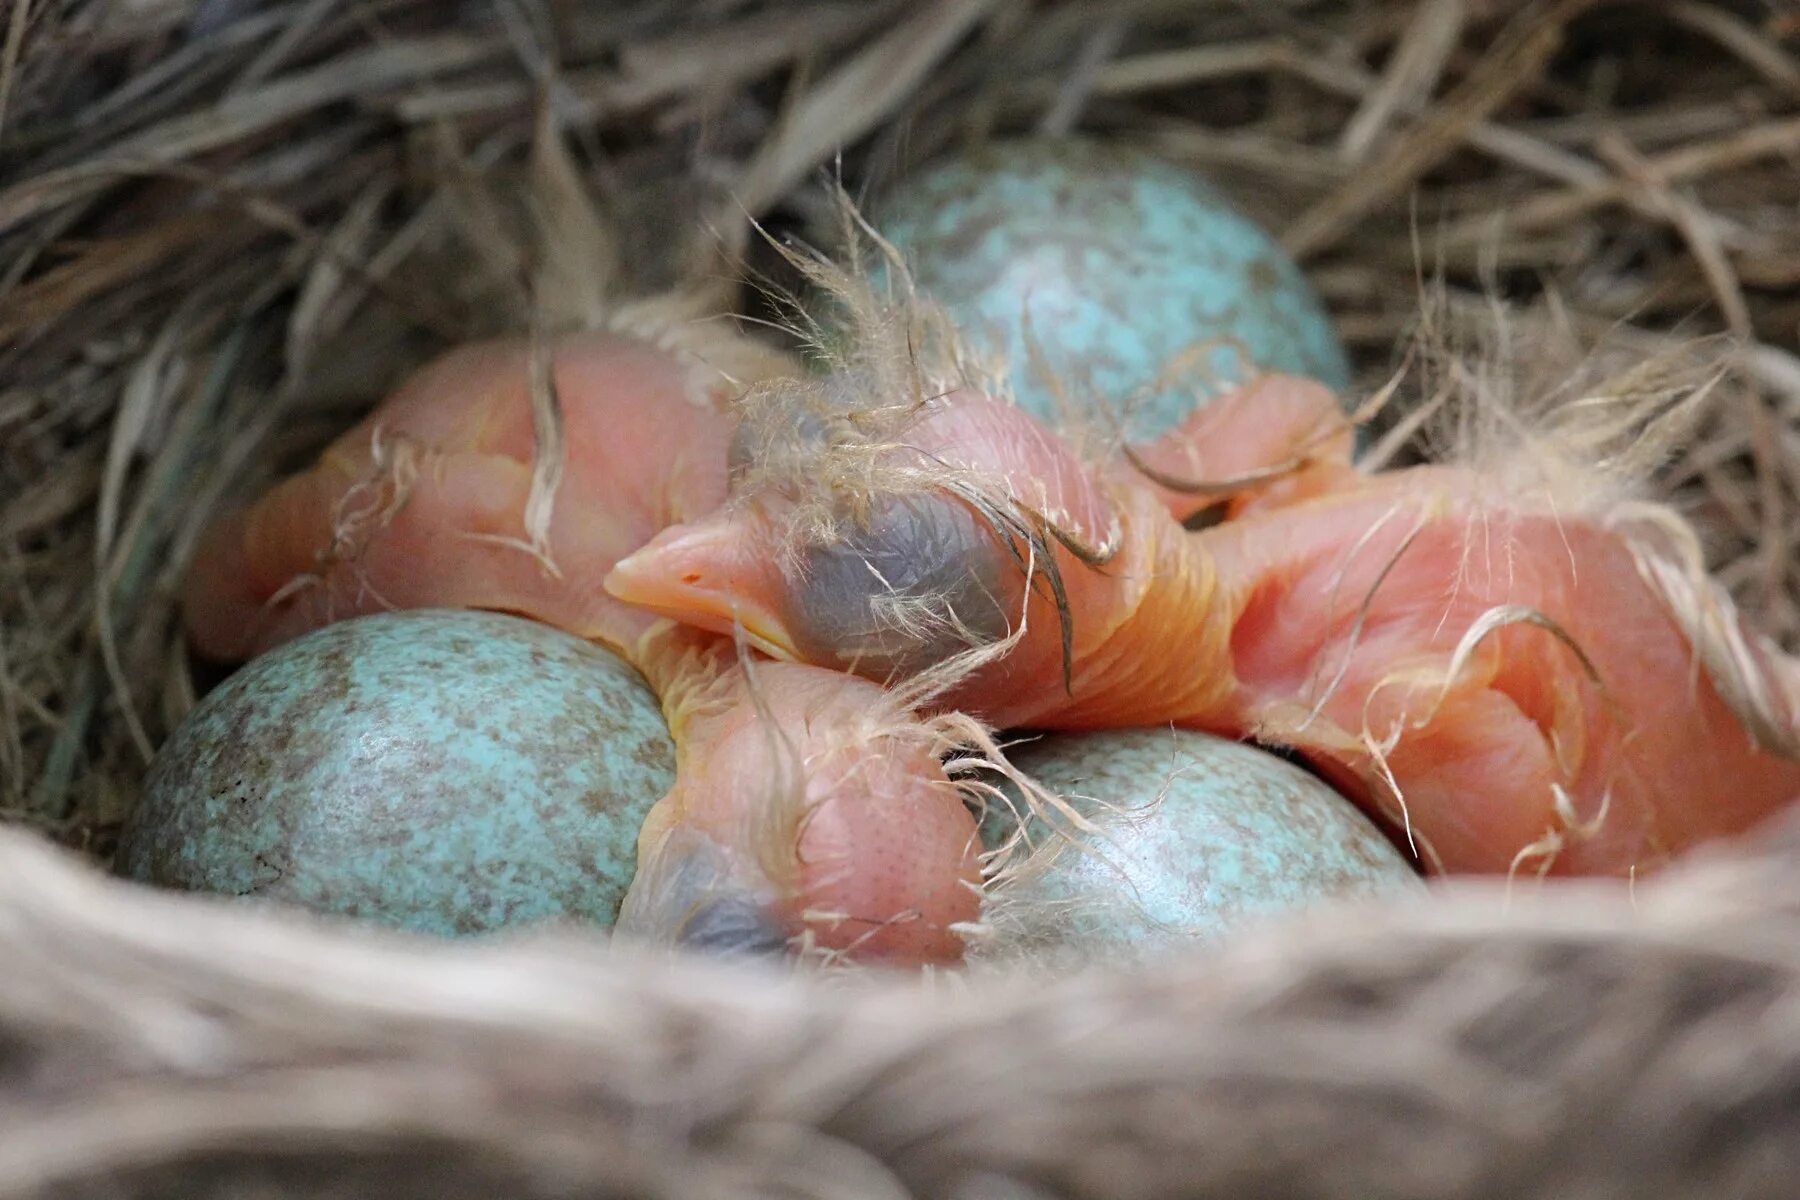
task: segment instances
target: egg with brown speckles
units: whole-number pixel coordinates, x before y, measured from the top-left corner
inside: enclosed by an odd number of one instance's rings
[[[942,306],[976,348],[1004,359],[1013,395],[1034,415],[1049,422],[1117,415],[1134,442],[1159,436],[1253,369],[1309,377],[1340,393],[1348,387],[1351,369],[1328,314],[1302,271],[1264,228],[1202,175],[1146,151],[1083,138],[1042,137],[987,143],[931,163],[903,180],[873,206],[873,223],[901,254],[921,291]],[[1178,361],[1193,365],[1171,376]]]
[[[1307,771],[1261,748],[1202,733],[1163,728],[1049,735],[1010,752],[1014,764],[1093,823],[1097,832],[1082,832],[1064,816],[1028,819],[1023,828],[1037,851],[1011,879],[992,889],[985,918],[992,931],[971,953],[987,964],[1032,960],[1040,966],[1104,959],[1141,960],[1173,947],[1210,940],[1252,921],[1339,899],[1424,893],[1425,883],[1404,855],[1351,803]],[[989,849],[1001,848],[1021,830],[1019,820],[996,804],[982,827]]]
[[[116,868],[128,878],[172,888],[254,898],[431,934],[467,936],[562,919],[610,927],[636,868],[636,837],[649,807],[674,781],[674,747],[655,695],[635,670],[611,652],[558,630],[517,617],[482,612],[419,610],[358,618],[327,626],[252,660],[206,697],[162,746],[122,837]]]

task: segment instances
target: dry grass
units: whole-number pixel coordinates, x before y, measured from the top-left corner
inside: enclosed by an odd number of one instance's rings
[[[0,1081],[0,1197],[562,1200],[586,1197],[1064,1200],[1286,1197],[1332,1200],[1789,1198],[1800,1166],[1800,829],[1791,820],[1711,861],[1704,855],[1628,894],[1603,882],[1569,881],[1504,909],[1491,886],[1461,885],[1429,902],[1347,903],[1265,924],[1221,947],[1189,949],[1134,970],[988,974],[973,988],[954,977],[781,976],[730,963],[632,953],[561,933],[518,942],[449,944],[212,899],[153,893],[98,876],[40,841],[0,832],[0,1027],[8,1053]]]
[[[621,269],[650,281],[742,237],[746,210],[778,230],[817,232],[837,154],[852,192],[877,191],[914,163],[979,138],[1040,129],[1139,140],[1209,172],[1298,253],[1333,309],[1370,391],[1389,377],[1429,279],[1441,282],[1448,319],[1480,329],[1501,299],[1516,336],[1576,355],[1648,356],[1715,337],[1725,369],[1713,415],[1663,473],[1741,606],[1790,646],[1800,630],[1800,318],[1800,20],[1780,4],[1489,0],[1061,3],[943,0],[917,4],[372,0],[14,0],[0,21],[0,811],[102,854],[150,753],[198,688],[180,649],[172,598],[197,530],[218,501],[289,466],[355,417],[405,370],[452,339],[519,322],[521,267],[489,218],[522,172],[541,110],[574,146],[581,181],[628,230]]]

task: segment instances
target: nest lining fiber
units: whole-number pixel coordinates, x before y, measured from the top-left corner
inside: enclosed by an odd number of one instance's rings
[[[1653,482],[1701,531],[1706,559],[1753,622],[1792,649],[1800,636],[1800,20],[1779,3],[1684,0],[1236,0],[566,3],[555,0],[15,0],[0,9],[0,820],[32,831],[0,842],[0,1195],[730,1195],[979,1195],[1618,1196],[1783,1194],[1795,1173],[1800,988],[1792,832],[1636,891],[1563,883],[1504,906],[1477,889],[1426,908],[1326,912],[1151,971],[970,1000],[883,986],[845,996],[788,981],[751,984],[711,966],[619,962],[572,942],[452,951],[101,883],[49,852],[46,839],[104,866],[150,755],[212,680],[182,647],[174,596],[198,531],[217,508],[301,464],[415,366],[458,340],[523,327],[532,272],[490,217],[520,202],[534,130],[549,120],[572,149],[580,184],[620,229],[617,272],[650,291],[724,248],[776,280],[784,261],[748,235],[746,217],[812,241],[830,221],[834,186],[870,197],[917,164],[988,137],[1072,132],[1146,145],[1208,174],[1293,251],[1328,304],[1370,396],[1392,381],[1409,345],[1441,351],[1403,376],[1373,440],[1386,462],[1432,454],[1430,415],[1460,389],[1544,391],[1656,360],[1710,393],[1707,416]]]

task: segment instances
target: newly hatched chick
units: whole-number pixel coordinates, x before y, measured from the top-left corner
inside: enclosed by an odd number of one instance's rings
[[[1079,730],[1170,723],[1290,747],[1403,835],[1427,868],[1445,872],[1633,873],[1713,836],[1735,833],[1800,795],[1794,664],[1743,628],[1722,592],[1701,571],[1684,524],[1666,508],[1583,499],[1579,489],[1529,489],[1479,466],[1431,466],[1369,476],[1349,465],[1349,441],[1331,396],[1303,381],[1272,378],[1216,403],[1166,439],[1090,467],[1028,414],[967,381],[930,316],[895,315],[863,296],[866,326],[891,330],[886,357],[851,359],[835,382],[753,390],[748,406],[815,414],[816,436],[742,486],[726,509],[663,534],[615,568],[606,585],[619,599],[711,629],[735,620],[771,655],[859,670],[865,676],[933,678],[938,700],[1000,726]],[[1178,523],[1199,501],[1233,495],[1229,520],[1195,533]],[[1178,475],[1212,476],[1218,487],[1178,488]]]
[[[619,603],[599,586],[612,565],[670,523],[700,517],[724,501],[732,424],[721,403],[731,385],[720,367],[631,336],[595,332],[568,339],[555,350],[548,374],[560,403],[564,466],[533,545],[535,447],[531,344],[520,339],[461,347],[423,369],[359,425],[343,434],[310,470],[283,481],[246,511],[222,520],[206,539],[187,582],[187,620],[195,646],[213,658],[242,658],[333,620],[384,609],[455,606],[523,614],[606,644],[639,666],[659,694],[678,749],[677,786],[653,810],[640,840],[639,869],[622,913],[620,930],[715,946],[779,947],[796,938],[867,961],[907,963],[954,961],[962,951],[953,927],[979,915],[974,821],[938,760],[936,735],[875,683],[812,667],[745,663],[729,637],[698,636]],[[730,366],[766,375],[781,363],[747,361],[742,351]]]

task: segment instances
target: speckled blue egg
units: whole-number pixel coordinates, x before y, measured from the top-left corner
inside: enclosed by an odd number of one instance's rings
[[[1349,387],[1351,369],[1328,316],[1305,276],[1268,233],[1198,174],[1145,152],[1074,138],[992,142],[927,168],[903,181],[874,208],[874,225],[899,249],[921,290],[942,306],[976,348],[1003,355],[1014,396],[1036,416],[1051,423],[1063,418],[1062,403],[1091,418],[1099,406],[1122,415],[1131,440],[1148,440],[1176,426],[1208,399],[1244,378],[1244,355],[1261,370],[1311,377],[1340,392]],[[1171,387],[1154,387],[1177,356],[1209,340],[1236,343],[1242,354],[1221,343],[1205,358],[1214,382],[1191,372]],[[1032,366],[1028,348],[1033,341],[1066,391],[1062,402]]]
[[[1210,735],[1166,728],[1046,736],[1011,753],[1012,762],[1100,827],[1099,836],[1083,834],[1056,817],[1058,827],[1081,841],[1070,845],[1045,837],[1051,828],[1035,818],[1028,828],[1036,845],[1056,845],[1055,853],[992,892],[987,916],[994,933],[973,952],[983,962],[1143,959],[1166,947],[1209,940],[1252,920],[1302,909],[1327,900],[1423,892],[1424,883],[1402,854],[1350,802],[1306,771],[1264,749]],[[1017,819],[995,805],[984,822],[982,835],[991,850],[1017,829]]]
[[[203,700],[161,748],[121,839],[116,868],[131,879],[172,888],[255,898],[437,935],[473,935],[559,919],[611,926],[635,869],[636,838],[647,809],[674,781],[674,748],[653,692],[623,659],[580,639],[522,618],[477,612],[425,610],[379,615],[337,623],[286,644],[246,665]]]

